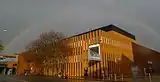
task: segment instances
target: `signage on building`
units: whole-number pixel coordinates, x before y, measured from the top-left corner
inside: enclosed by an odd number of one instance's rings
[[[0,56],[0,62],[17,62],[17,58],[13,56]]]
[[[90,45],[88,49],[88,60],[93,60],[100,61],[100,45],[98,44],[94,44],[96,45]]]

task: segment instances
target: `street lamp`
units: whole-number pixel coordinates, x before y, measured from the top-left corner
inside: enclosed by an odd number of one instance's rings
[[[2,31],[6,32],[9,30],[5,29]]]

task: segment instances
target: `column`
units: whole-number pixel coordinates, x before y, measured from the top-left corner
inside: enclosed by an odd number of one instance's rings
[[[91,62],[88,62],[88,76],[91,76]]]
[[[93,61],[89,62],[91,63],[91,67],[90,65],[91,71],[91,76],[95,75],[93,73]]]
[[[96,71],[97,67],[96,69],[97,65],[96,67],[96,62],[94,62],[94,77],[96,77]]]
[[[109,63],[108,59],[109,61],[108,57],[109,59],[108,55],[108,51],[104,58],[105,60],[104,59],[106,67],[105,72],[105,76],[107,76],[108,78],[109,72]]]
[[[71,63],[69,61],[69,68],[68,71],[70,77],[71,75],[71,70],[70,72],[71,68]]]
[[[6,72],[6,68],[4,68],[4,73],[3,73],[5,76]]]
[[[82,60],[81,68],[82,72],[81,71],[82,75],[83,77],[84,75],[84,56],[82,54],[82,58],[81,56]]]
[[[99,61],[95,64],[97,64],[97,68],[96,73],[97,71],[97,77],[100,77],[100,62]]]
[[[80,62],[80,68],[79,66],[80,72],[80,78],[82,75],[82,62]]]
[[[101,65],[100,64],[101,70],[102,72],[102,69],[105,73],[104,66],[104,58],[105,54],[103,54],[101,58],[102,59],[100,63]],[[102,75],[103,74],[99,75],[102,76]]]

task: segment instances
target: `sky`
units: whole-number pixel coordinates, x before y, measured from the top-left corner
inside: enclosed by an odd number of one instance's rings
[[[64,33],[65,35],[70,36],[79,33],[88,31],[88,29],[92,28],[92,29],[96,28],[110,24],[113,24],[131,33],[136,36],[137,43],[153,49],[159,51],[160,51],[160,27],[159,29],[160,23],[160,8],[159,10],[160,4],[160,0],[0,0],[0,39],[5,46],[4,54],[5,53],[15,53],[24,51],[26,45],[33,40],[35,40],[41,34],[39,33],[46,32],[52,30]],[[4,32],[4,28],[5,29],[9,30]]]

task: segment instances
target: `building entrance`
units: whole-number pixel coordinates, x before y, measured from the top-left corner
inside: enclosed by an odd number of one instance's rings
[[[6,76],[9,72],[10,71],[10,75],[11,73],[12,75],[16,74],[16,68],[12,67],[14,68],[3,67],[5,66],[2,67],[1,65],[0,70],[0,74],[5,74]],[[9,70],[11,70],[13,71],[11,71]]]
[[[101,77],[102,75],[103,68],[102,70],[100,61],[89,61],[88,70],[88,76],[95,77]]]
[[[4,74],[5,72],[6,67],[7,69],[7,64],[3,63],[0,62],[0,74]]]
[[[0,67],[0,74],[4,74],[5,68],[6,67]]]
[[[84,71],[84,76],[88,76],[88,68],[85,68]]]

